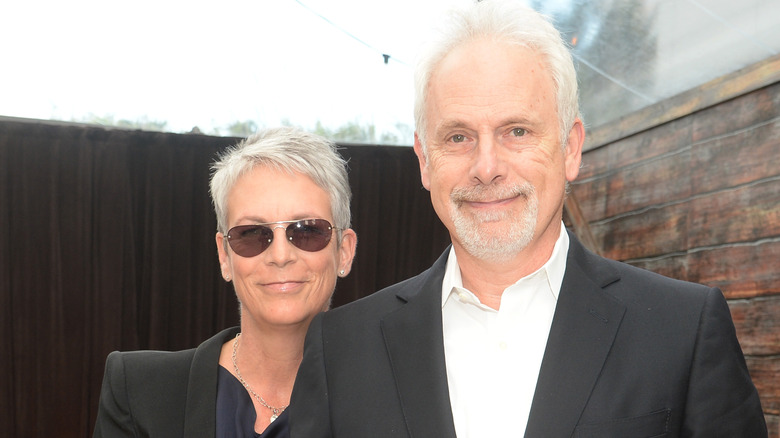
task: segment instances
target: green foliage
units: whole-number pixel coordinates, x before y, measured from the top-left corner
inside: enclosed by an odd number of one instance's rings
[[[313,132],[337,142],[364,144],[381,144],[402,145],[411,141],[404,141],[395,133],[384,131],[378,135],[375,125],[371,124],[365,125],[356,120],[347,123],[335,129],[324,126],[320,121],[317,122]],[[399,122],[395,127],[404,137],[411,138],[412,129],[406,125]]]
[[[85,123],[102,125],[103,126],[110,126],[128,129],[136,129],[148,131],[166,131],[167,122],[165,121],[150,120],[146,115],[136,120],[132,120],[122,119],[116,120],[113,114],[101,116],[96,115],[92,112],[78,120],[73,119],[70,121]]]
[[[237,121],[231,124],[227,128],[229,136],[240,137],[247,137],[257,132],[258,128],[258,124],[251,120],[246,120],[242,122]]]
[[[379,134],[374,124],[363,124],[355,120],[334,128],[325,126],[322,122],[318,121],[313,130],[302,126],[301,129],[309,130],[339,143],[372,144],[401,145],[410,145],[413,137],[413,128],[403,123],[397,123],[393,132],[384,131]],[[150,120],[146,115],[135,120],[117,119],[112,114],[100,116],[91,113],[79,120],[74,119],[70,120],[76,122],[94,124],[110,127],[116,127],[128,129],[136,129],[148,131],[166,131],[167,121]],[[255,133],[261,126],[253,120],[235,121],[222,128],[214,128],[210,131],[203,132],[197,127],[192,128],[191,133],[205,134],[218,136],[247,137]],[[280,124],[284,126],[295,126],[289,119],[283,119]]]

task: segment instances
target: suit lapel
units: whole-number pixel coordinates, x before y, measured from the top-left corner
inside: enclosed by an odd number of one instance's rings
[[[526,430],[525,437],[571,436],[590,395],[612,345],[625,311],[625,306],[602,290],[604,286],[619,279],[599,258],[587,253],[575,237],[571,236],[567,266],[537,384]]]
[[[236,335],[238,328],[231,328],[222,331],[199,346],[196,350],[191,364],[185,409],[185,420],[183,436],[197,438],[214,438],[216,431],[216,409],[219,356],[223,343]]]
[[[441,305],[441,287],[448,251],[447,249],[427,273],[421,275],[420,282],[411,283],[397,295],[407,303],[383,319],[381,325],[409,433],[413,437],[455,437],[455,433],[450,404],[443,344]]]

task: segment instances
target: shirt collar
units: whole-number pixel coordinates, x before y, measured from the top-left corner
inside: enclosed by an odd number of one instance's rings
[[[569,237],[564,224],[562,222],[560,235],[556,241],[552,254],[545,264],[536,271],[518,280],[515,284],[526,278],[532,277],[541,271],[545,274],[551,291],[556,300],[558,298],[565,271],[569,245]],[[442,285],[442,298],[441,305],[444,306],[451,294],[456,293],[456,289],[463,289],[463,286],[461,274],[454,248],[451,247],[449,253]]]

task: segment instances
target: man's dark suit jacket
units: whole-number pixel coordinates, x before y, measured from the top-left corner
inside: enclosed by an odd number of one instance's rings
[[[563,283],[557,304],[525,434],[528,438],[583,437],[766,437],[767,431],[757,392],[749,376],[726,301],[720,290],[675,280],[588,253],[572,234]],[[292,438],[357,438],[406,437],[429,438],[455,437],[445,366],[442,328],[441,291],[447,256],[446,251],[431,268],[417,276],[345,306],[317,316],[308,331],[304,355],[292,395],[290,415]],[[508,431],[507,436],[523,436],[523,431]]]
[[[102,387],[94,437],[163,437],[214,438],[216,431],[216,410],[219,357],[223,344],[236,336],[239,327],[224,330],[201,344],[197,349],[174,352],[151,351],[113,352],[108,357]]]

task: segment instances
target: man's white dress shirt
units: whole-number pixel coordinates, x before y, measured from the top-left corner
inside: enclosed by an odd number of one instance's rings
[[[442,287],[442,307],[444,346],[450,398],[456,433],[459,438],[499,437],[523,437],[526,427],[537,380],[565,270],[569,240],[564,225],[550,258],[542,267],[504,290],[498,311],[483,305],[473,293],[463,288],[460,270],[454,250],[450,251]]]

